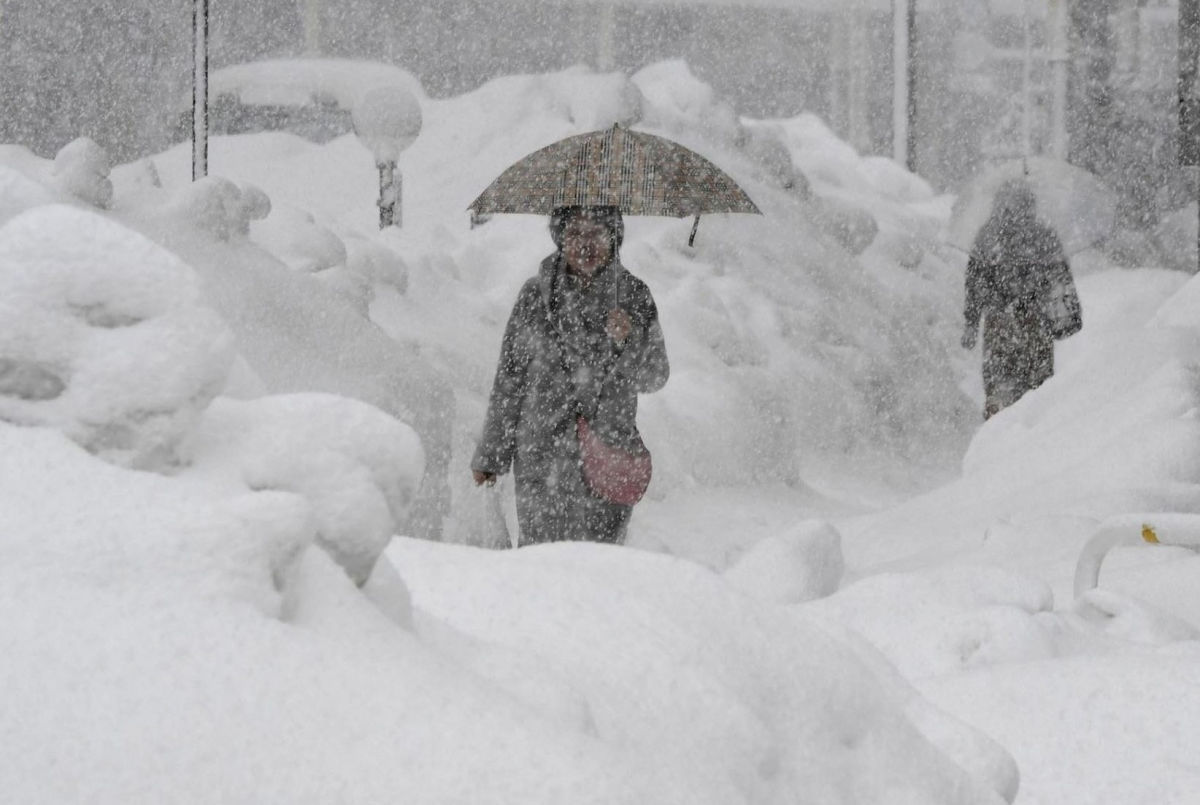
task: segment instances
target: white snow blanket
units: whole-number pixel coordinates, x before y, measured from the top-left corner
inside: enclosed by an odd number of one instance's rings
[[[285,801],[822,803],[1190,801],[1200,782],[1188,749],[1200,741],[1198,557],[1182,547],[1122,547],[1105,559],[1098,590],[1071,600],[1075,556],[1096,528],[1125,516],[1198,513],[1196,281],[1162,270],[1119,271],[1086,253],[1075,260],[1086,328],[1058,346],[1056,377],[981,428],[978,356],[958,349],[962,261],[936,243],[951,202],[886,159],[859,156],[814,118],[744,121],[679,63],[663,63],[631,77],[582,71],[498,79],[464,97],[422,101],[423,134],[402,155],[404,228],[378,232],[374,159],[352,135],[319,147],[282,132],[214,140],[211,180],[191,186],[186,147],[108,172],[106,158],[81,143],[50,162],[8,145],[0,154],[0,612],[0,682],[10,706],[0,724],[0,789],[21,802]],[[454,541],[487,543],[467,470],[506,316],[519,286],[551,247],[541,219],[499,216],[471,229],[465,205],[510,162],[560,137],[622,121],[683,141],[735,175],[767,215],[705,218],[690,250],[687,221],[630,219],[623,258],[657,296],[675,373],[666,390],[643,400],[642,420],[658,476],[631,524],[631,550],[572,544],[501,553],[403,538],[435,523]]]

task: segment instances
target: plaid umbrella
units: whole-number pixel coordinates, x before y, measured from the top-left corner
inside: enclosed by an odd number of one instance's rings
[[[761,213],[742,189],[727,175],[702,156],[671,140],[615,126],[608,129],[572,136],[534,152],[508,168],[469,206],[475,214],[500,213],[524,213],[548,215],[556,208],[566,206],[616,206],[623,214],[681,217],[712,213]]]

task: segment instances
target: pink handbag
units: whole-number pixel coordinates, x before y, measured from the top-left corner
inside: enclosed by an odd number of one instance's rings
[[[586,418],[580,415],[577,419],[577,431],[582,461],[582,469],[584,480],[594,494],[612,503],[633,507],[643,496],[652,476],[652,462],[650,453],[639,438],[636,447],[631,451],[606,444],[592,431]]]

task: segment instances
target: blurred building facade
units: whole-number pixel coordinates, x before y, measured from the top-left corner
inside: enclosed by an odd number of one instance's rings
[[[393,63],[415,74],[433,97],[465,92],[498,75],[550,71],[585,62],[630,71],[663,59],[681,58],[743,115],[764,118],[814,112],[863,153],[892,154],[892,14],[889,1],[745,0],[746,6],[710,0],[682,6],[647,0],[282,0],[211,0],[213,68],[260,58],[314,54],[372,59]],[[950,188],[988,159],[1052,151],[1055,119],[1051,10],[1059,2],[1067,13],[1068,102],[1063,114],[1070,160],[1121,183],[1137,185],[1128,219],[1135,224],[1173,185],[1176,0],[924,0],[918,4],[916,47],[916,164],[936,186]],[[0,0],[0,141],[24,143],[45,156],[81,133],[97,139],[121,161],[166,147],[191,82],[191,0],[95,0],[87,4]]]

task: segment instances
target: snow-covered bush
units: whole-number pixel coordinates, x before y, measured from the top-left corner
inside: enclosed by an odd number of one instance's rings
[[[806,199],[811,196],[811,188],[806,177],[793,163],[788,147],[784,142],[784,134],[780,126],[769,123],[759,123],[752,125],[744,126],[744,142],[742,148],[748,157],[760,166],[767,176],[784,189],[794,194],[799,198]]]
[[[474,112],[489,130],[509,130],[532,118],[548,118],[564,124],[564,137],[568,128],[580,132],[607,128],[616,123],[630,127],[642,120],[644,100],[637,85],[622,73],[597,74],[583,67],[576,67],[558,73],[530,76],[511,76],[492,79],[477,94]],[[431,137],[430,120],[428,114],[421,140]],[[556,138],[552,137],[540,145],[549,145]],[[411,148],[404,158],[411,163]],[[494,142],[495,146],[511,145],[501,142]],[[521,156],[515,153],[509,160]]]
[[[344,244],[347,256],[346,263],[347,270],[366,279],[373,285],[388,286],[401,295],[407,290],[409,279],[409,268],[404,259],[394,250],[376,241],[359,236],[344,238]]]
[[[872,242],[880,229],[871,213],[863,208],[838,199],[815,197],[812,202],[816,220],[822,231],[834,238],[841,246],[854,255],[861,254]]]
[[[257,491],[276,490],[297,493],[311,506],[316,527],[316,540],[360,586],[365,583],[388,541],[405,526],[424,473],[424,459],[420,441],[412,429],[370,405],[339,396],[319,394],[287,394],[242,401],[221,398],[214,402],[190,438],[188,453],[194,474],[229,476]]]
[[[0,146],[0,225],[29,208],[51,203],[55,200],[54,195],[48,188],[30,178],[17,168],[6,164],[6,157],[11,157],[13,151],[18,150],[11,146]]]
[[[233,358],[232,338],[221,319],[204,304],[193,272],[173,255],[134,232],[100,215],[62,206],[45,206],[26,212],[0,228],[0,363],[0,418],[12,423],[55,427],[93,453],[126,466],[149,468],[174,463],[177,445],[224,383]]]
[[[83,137],[70,142],[56,154],[51,173],[58,188],[65,193],[90,205],[104,209],[111,205],[113,198],[113,186],[109,177],[111,165],[107,151],[89,138]]]
[[[305,273],[315,273],[347,264],[347,251],[341,239],[327,228],[316,223],[311,214],[287,205],[276,205],[269,214],[251,224],[250,233],[253,241],[269,251],[294,270]]]
[[[250,222],[267,217],[271,208],[269,198],[261,190],[252,186],[240,187],[232,181],[216,176],[207,176],[185,186],[172,200],[172,215],[224,242],[237,237],[245,237],[250,233]]]
[[[372,252],[365,259],[361,251],[358,256],[362,262],[356,263],[355,269],[360,268],[365,261],[367,271],[351,269],[348,258],[348,250],[342,239],[327,228],[316,223],[311,214],[286,205],[278,205],[264,218],[253,223],[250,228],[251,239],[298,272],[310,274],[339,295],[364,317],[368,316],[369,306],[374,296],[374,278],[369,271],[376,253]],[[376,249],[382,253],[389,251],[381,246]]]
[[[835,593],[841,582],[844,566],[840,535],[831,524],[818,520],[805,522],[786,533],[764,539],[754,545],[722,574],[734,585],[748,594],[769,601],[788,604],[821,598]]]
[[[632,80],[645,98],[643,117],[645,125],[666,131],[669,135],[683,135],[698,136],[710,142],[726,147],[735,147],[743,141],[745,134],[737,115],[732,106],[717,95],[712,87],[697,78],[683,60],[668,60],[644,67],[632,76]]]

